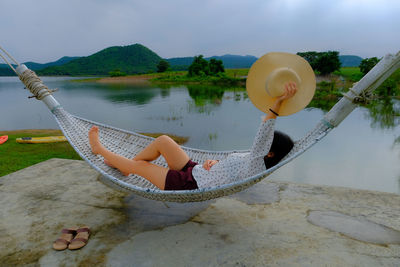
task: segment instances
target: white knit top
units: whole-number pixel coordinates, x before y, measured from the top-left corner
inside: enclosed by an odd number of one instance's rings
[[[244,153],[232,153],[226,158],[213,165],[209,171],[203,168],[203,163],[200,163],[193,168],[192,174],[197,183],[199,189],[209,187],[232,183],[237,181],[257,174],[265,170],[264,157],[268,154],[273,140],[275,124],[275,119],[269,119],[268,121],[262,122],[256,135],[250,152]]]

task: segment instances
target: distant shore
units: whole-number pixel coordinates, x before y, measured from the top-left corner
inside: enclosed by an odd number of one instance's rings
[[[95,80],[99,83],[110,84],[136,84],[150,84],[150,80],[156,77],[156,75],[132,75],[130,76],[110,77],[106,77]]]
[[[105,84],[152,84],[150,83],[159,84],[208,84],[226,86],[245,86],[245,78],[247,75],[248,69],[229,69],[223,74],[219,76],[193,76],[191,77],[187,75],[187,71],[173,71],[160,73],[156,73],[133,75],[113,77],[108,77],[94,78],[81,80],[77,80],[78,83],[79,81],[86,82],[95,82]]]

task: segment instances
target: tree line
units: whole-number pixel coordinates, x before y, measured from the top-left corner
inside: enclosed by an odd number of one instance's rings
[[[191,65],[189,66],[188,71],[188,75],[189,77],[198,76],[216,76],[220,73],[224,73],[225,71],[224,65],[222,60],[218,60],[213,58],[209,61],[205,60],[203,55],[198,55],[200,56],[195,56],[193,61]],[[170,70],[170,66],[169,62],[165,60],[161,60],[157,66],[157,71],[160,72],[164,72]]]
[[[296,54],[307,60],[313,69],[315,71],[322,75],[326,75],[338,70],[340,70],[341,64],[340,60],[339,59],[339,52],[337,51],[318,52],[314,51],[310,51],[308,52],[299,52]]]

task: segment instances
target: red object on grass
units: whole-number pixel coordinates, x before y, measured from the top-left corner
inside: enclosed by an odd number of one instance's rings
[[[5,143],[8,139],[8,135],[3,135],[5,136],[0,136],[0,144],[1,144]]]

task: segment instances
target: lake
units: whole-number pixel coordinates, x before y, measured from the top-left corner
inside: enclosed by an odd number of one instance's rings
[[[74,78],[62,77],[44,77],[43,80],[48,87],[59,89],[54,95],[64,108],[74,115],[120,128],[138,132],[167,133],[189,137],[186,146],[210,150],[223,150],[246,149],[250,147],[261,120],[262,112],[253,106],[244,90],[240,89],[193,85],[189,86],[108,84],[73,82]],[[394,117],[393,109],[400,110],[400,100],[390,99],[388,103],[372,109],[360,107],[355,110],[335,129],[319,143],[299,157],[272,174],[269,179],[320,185],[332,185],[389,192],[400,193],[400,127],[398,123],[398,117]],[[58,125],[44,104],[34,99],[28,99],[29,93],[16,77],[0,77],[0,111],[3,115],[0,121],[0,130],[33,129],[57,129]],[[289,117],[280,117],[276,124],[277,129],[286,132],[294,139],[300,138],[313,128],[326,112],[318,108],[308,108]]]

